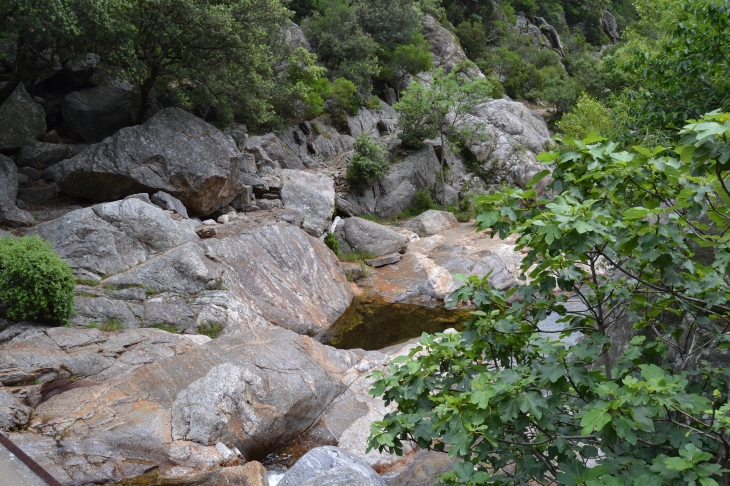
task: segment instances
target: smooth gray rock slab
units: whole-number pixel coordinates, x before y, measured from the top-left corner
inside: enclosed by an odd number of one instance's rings
[[[407,249],[407,242],[405,236],[385,226],[362,218],[352,217],[339,222],[334,233],[338,241],[341,251],[349,253],[367,253],[379,256],[403,252]]]
[[[435,19],[429,15],[422,16],[423,34],[424,38],[428,41],[434,68],[442,68],[447,74],[455,67],[468,59],[460,45],[454,34],[444,27]],[[474,67],[466,70],[466,74],[472,79],[485,77],[478,68]]]
[[[379,109],[370,110],[364,107],[360,107],[356,115],[347,115],[347,122],[350,133],[355,138],[364,133],[368,135],[372,138],[377,138],[394,132],[398,121],[398,116],[395,110],[387,104],[382,104]]]
[[[296,462],[280,481],[278,486],[386,486],[385,481],[368,465],[356,457],[336,447],[330,446],[323,446],[311,450]]]
[[[35,223],[34,217],[16,206],[16,199],[18,192],[18,177],[17,168],[11,159],[3,155],[0,155],[0,224],[4,224],[17,227],[31,225]]]
[[[54,450],[42,458],[44,467],[63,478],[66,472],[74,472],[78,485],[93,482],[89,469],[75,470],[74,466],[94,453],[83,446],[85,441],[91,439],[98,449],[110,449],[114,454],[103,454],[100,462],[112,467],[116,481],[142,473],[114,466],[127,461],[141,460],[159,464],[163,470],[177,464],[205,470],[220,467],[220,457],[215,446],[207,446],[195,441],[174,440],[182,430],[187,434],[213,431],[228,449],[236,448],[248,459],[265,455],[283,446],[312,425],[331,401],[345,389],[338,376],[352,364],[346,363],[347,353],[328,348],[308,338],[274,326],[251,326],[249,332],[223,336],[182,353],[161,359],[114,379],[105,379],[101,374],[86,388],[75,388],[44,402],[37,408],[36,415],[68,418],[65,426],[37,423],[45,436],[62,438],[66,448],[77,447],[73,465],[62,459],[70,450]],[[206,464],[204,452],[213,455],[213,464]],[[99,420],[103,417],[112,417],[112,422]],[[203,440],[206,435],[194,436]]]
[[[230,292],[260,311],[266,320],[301,334],[316,335],[327,329],[345,310],[351,303],[352,297],[348,284],[337,259],[323,242],[306,234],[300,229],[287,225],[281,226],[275,225],[242,232],[238,235],[224,239],[207,239],[203,241],[206,256],[222,263],[226,273],[223,277]]]
[[[169,108],[160,111],[143,125],[122,129],[101,143],[91,146],[81,153],[52,167],[55,180],[63,191],[72,196],[99,201],[116,200],[135,193],[163,191],[177,198],[193,213],[207,215],[228,204],[242,189],[239,179],[241,155],[232,139],[201,119],[178,108]]]
[[[16,161],[17,167],[30,167],[35,169],[41,171],[60,161],[72,157],[72,149],[70,145],[52,143],[38,142],[33,143],[23,146],[19,152]]]
[[[87,142],[99,142],[123,128],[131,125],[133,121],[131,113],[133,106],[132,93],[120,88],[109,86],[101,86],[72,92],[65,97],[61,107],[61,111],[67,124],[75,132]]]
[[[475,128],[484,136],[467,142],[464,147],[484,168],[509,184],[522,187],[538,172],[546,168],[536,160],[536,155],[540,153],[550,141],[550,134],[544,120],[521,103],[503,99],[482,103],[469,115],[464,118],[460,126]],[[549,181],[546,177],[535,189],[540,192]]]
[[[335,195],[333,179],[328,175],[291,170],[281,170],[280,175],[282,180],[281,199],[285,207],[302,211],[305,217],[302,227],[307,233],[317,237],[327,230],[332,220],[335,207]]]
[[[152,203],[157,205],[165,210],[169,210],[174,211],[185,218],[189,217],[186,209],[182,202],[178,199],[164,192],[160,191],[151,196]]]
[[[370,259],[366,260],[366,264],[376,268],[396,263],[400,261],[403,256],[399,253],[391,253],[393,254],[384,255],[380,257],[374,259]]]
[[[30,97],[21,82],[12,94],[0,107],[0,144],[0,150],[14,150],[39,140],[46,132],[46,115],[44,109]]]
[[[198,241],[198,237],[188,225],[174,221],[158,206],[149,204],[137,198],[130,198],[119,201],[102,204],[74,211],[52,221],[37,226],[38,234],[51,243],[55,251],[69,263],[78,277],[97,280],[101,277],[120,273],[145,261],[150,257],[188,242]]]
[[[430,236],[444,231],[459,225],[456,217],[450,212],[435,210],[429,210],[405,223],[404,226],[421,236]]]

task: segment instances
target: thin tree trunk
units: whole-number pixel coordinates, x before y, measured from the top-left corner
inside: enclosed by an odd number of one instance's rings
[[[143,123],[145,114],[150,105],[149,102],[149,96],[155,84],[159,72],[157,68],[153,68],[148,78],[144,82],[141,87],[140,94],[140,103],[134,122],[138,125]]]
[[[440,170],[442,190],[442,201],[443,209],[445,212],[447,207],[446,202],[445,180],[444,173],[445,151],[445,147],[443,131],[441,131],[440,136],[441,143],[440,164]]]

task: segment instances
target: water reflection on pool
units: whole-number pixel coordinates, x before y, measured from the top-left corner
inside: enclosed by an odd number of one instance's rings
[[[339,349],[348,349],[361,348],[367,350],[377,350],[418,337],[424,332],[431,333],[441,332],[449,328],[463,329],[463,323],[470,318],[470,310],[448,310],[443,307],[427,307],[411,304],[389,303],[382,299],[356,297],[352,304],[324,335],[320,337],[321,341]]]

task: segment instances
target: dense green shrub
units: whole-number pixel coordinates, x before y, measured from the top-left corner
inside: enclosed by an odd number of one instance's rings
[[[353,5],[355,6],[359,24],[363,31],[385,49],[393,49],[399,45],[408,43],[412,37],[420,31],[419,13],[412,0],[354,0]]]
[[[476,22],[464,21],[457,26],[456,34],[462,47],[469,58],[473,60],[481,58],[486,55],[486,49],[487,39],[484,30],[484,25],[480,22]]]
[[[384,156],[383,149],[366,134],[362,134],[356,140],[354,146],[355,152],[352,161],[347,169],[347,179],[352,182],[357,183],[372,183],[382,178],[384,175],[388,166]]]
[[[74,294],[73,295],[75,281],[70,266],[53,251],[48,243],[34,235],[16,239],[0,238],[0,301],[8,306],[8,316],[12,318],[29,319],[46,319],[65,324],[73,312]]]
[[[587,95],[584,95],[579,98],[573,111],[564,115],[562,119],[555,124],[558,130],[565,135],[580,139],[582,139],[590,133],[597,133],[601,135],[608,135],[613,128],[613,124],[607,108],[602,103]]]
[[[333,100],[341,107],[345,108],[352,114],[356,114],[358,110],[359,106],[358,100],[356,96],[358,91],[357,88],[353,82],[344,78],[336,78],[329,89]]]
[[[317,12],[302,23],[302,28],[306,34],[319,59],[331,72],[333,77],[344,77],[355,83],[362,93],[368,93],[371,88],[371,78],[378,73],[379,69],[376,53],[379,47],[376,41],[365,33],[359,25],[355,7],[343,0],[324,0],[321,6],[321,13]]]
[[[428,43],[419,33],[411,39],[410,43],[400,45],[394,49],[381,53],[381,59],[385,62],[380,74],[380,78],[390,82],[395,85],[398,96],[400,98],[400,83],[407,75],[415,75],[421,72],[430,70],[433,66],[433,63]]]

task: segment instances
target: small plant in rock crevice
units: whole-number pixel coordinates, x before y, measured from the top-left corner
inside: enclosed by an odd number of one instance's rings
[[[173,325],[169,324],[170,325],[159,323],[154,323],[149,326],[149,327],[165,331],[171,333],[179,333],[178,329]]]
[[[201,324],[198,330],[198,334],[204,335],[210,337],[211,339],[215,339],[219,336],[223,329],[223,324],[219,322],[214,321]]]
[[[89,322],[86,327],[99,329],[101,331],[105,332],[109,332],[120,331],[124,329],[123,321],[118,318],[110,318],[100,323],[98,322]]]
[[[333,233],[328,233],[324,239],[324,243],[332,250],[335,255],[340,256],[341,252],[339,247],[339,243],[336,237]]]

